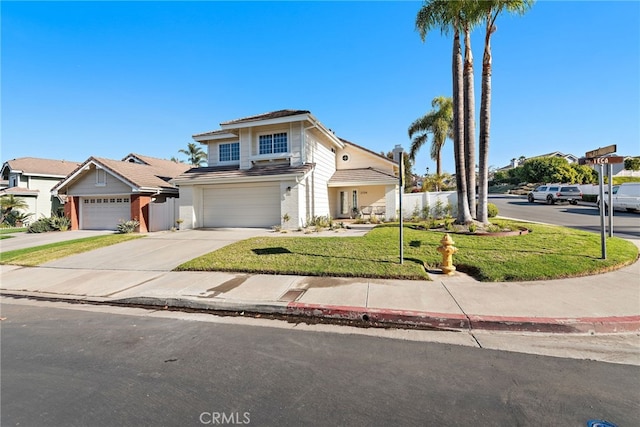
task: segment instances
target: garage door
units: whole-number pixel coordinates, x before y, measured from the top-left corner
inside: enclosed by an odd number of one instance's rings
[[[281,223],[280,215],[280,183],[269,183],[233,184],[203,188],[203,227],[269,227]]]
[[[81,198],[81,228],[89,230],[115,230],[118,223],[122,220],[129,220],[131,215],[130,202],[129,196],[103,196],[99,197],[87,197]]]

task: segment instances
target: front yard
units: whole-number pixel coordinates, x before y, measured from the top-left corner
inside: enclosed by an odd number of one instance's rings
[[[178,271],[226,271],[255,273],[407,279],[430,280],[426,270],[436,270],[442,256],[436,250],[444,233],[413,229],[411,224],[406,224],[404,230],[404,265],[399,265],[398,224],[385,224],[374,229],[363,237],[260,237],[242,241],[194,259],[177,267]],[[459,253],[454,255],[454,266],[482,281],[517,281],[550,279],[595,274],[633,263],[638,257],[638,249],[632,243],[615,237],[608,240],[608,260],[600,259],[600,235],[562,227],[534,224],[512,223],[532,230],[528,235],[505,237],[485,237],[451,234]]]

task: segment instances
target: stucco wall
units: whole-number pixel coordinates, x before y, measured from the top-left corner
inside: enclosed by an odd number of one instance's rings
[[[102,195],[124,195],[132,193],[132,188],[124,183],[120,180],[112,175],[107,170],[106,177],[106,186],[96,185],[96,171],[95,166],[92,165],[90,170],[83,172],[82,176],[68,188],[67,193],[69,195],[79,196]]]

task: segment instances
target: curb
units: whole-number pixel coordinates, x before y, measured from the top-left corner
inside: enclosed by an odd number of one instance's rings
[[[417,311],[299,303],[295,302],[253,302],[203,301],[188,299],[143,297],[116,299],[87,297],[14,291],[15,292],[0,292],[3,297],[31,298],[41,300],[86,304],[128,306],[181,310],[191,310],[223,315],[271,315],[296,318],[323,319],[341,321],[348,321],[362,327],[403,328],[419,328],[446,331],[472,331],[477,330],[511,332],[560,333],[621,333],[640,332],[640,315],[626,316],[567,318],[490,316],[447,313],[437,313]]]

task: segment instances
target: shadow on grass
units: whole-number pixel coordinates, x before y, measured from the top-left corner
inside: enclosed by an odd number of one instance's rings
[[[273,247],[271,248],[260,248],[252,249],[252,252],[257,255],[267,255],[288,254],[292,254],[292,252],[285,248],[281,247]]]

